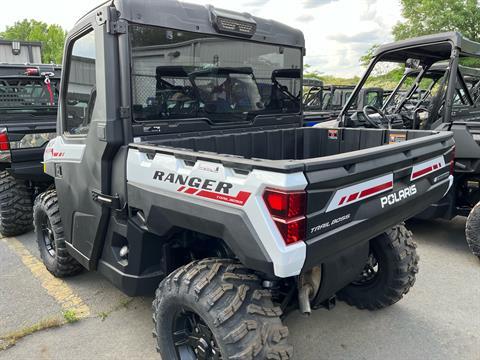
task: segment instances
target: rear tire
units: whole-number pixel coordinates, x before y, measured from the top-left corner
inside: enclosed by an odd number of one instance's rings
[[[396,226],[375,238],[370,241],[370,253],[369,262],[358,279],[340,291],[338,295],[339,299],[344,301],[351,305],[360,309],[377,310],[392,305],[400,300],[410,289],[414,285],[416,273],[418,272],[418,262],[419,258],[416,252],[416,245],[412,238],[412,234],[403,224]]]
[[[466,227],[465,231],[467,243],[471,250],[474,255],[480,258],[480,202],[474,206],[469,215],[466,222]]]
[[[216,359],[215,354],[221,353],[221,359],[265,359],[286,360],[292,358],[292,347],[287,344],[288,329],[280,321],[281,309],[273,305],[270,292],[262,288],[260,278],[238,263],[229,260],[207,259],[200,261],[195,261],[176,270],[160,283],[153,305],[154,334],[157,344],[157,350],[163,359]],[[206,357],[199,357],[202,352]]]
[[[37,242],[42,260],[48,271],[57,277],[65,277],[74,275],[78,273],[82,270],[82,266],[68,253],[66,246],[64,232],[60,216],[57,197],[56,190],[50,190],[39,195],[36,199],[34,207],[34,220]]]
[[[5,236],[13,236],[20,235],[33,229],[32,202],[32,193],[28,188],[25,181],[19,180],[10,175],[7,171],[0,172],[0,233]]]

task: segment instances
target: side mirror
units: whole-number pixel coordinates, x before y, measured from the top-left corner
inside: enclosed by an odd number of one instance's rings
[[[407,59],[405,63],[405,67],[409,69],[416,69],[420,68],[420,60],[418,59],[414,59],[411,58]]]

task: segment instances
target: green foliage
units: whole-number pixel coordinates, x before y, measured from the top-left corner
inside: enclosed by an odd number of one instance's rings
[[[360,62],[362,66],[368,66],[371,61],[376,50],[380,45],[381,44],[374,44],[374,45],[370,47],[366,54],[365,54],[360,58]]]
[[[402,15],[405,21],[397,23],[393,28],[392,33],[396,41],[419,36],[449,31],[458,31],[468,38],[475,41],[480,41],[480,3],[476,0],[400,0],[402,7]],[[400,80],[403,73],[403,69],[395,69],[383,75],[373,76],[370,77],[366,86],[373,87],[382,87],[385,89],[392,89]],[[379,45],[375,44],[359,59],[362,65],[367,66],[371,60],[374,52]],[[480,68],[480,63],[478,59],[462,59],[460,64]]]
[[[63,316],[66,322],[69,323],[74,323],[78,321],[79,319],[75,311],[71,310],[67,310],[63,312]]]
[[[402,15],[406,21],[395,25],[392,32],[396,41],[418,36],[448,31],[460,31],[464,36],[476,41],[480,41],[480,6],[477,0],[401,0],[402,8]]]
[[[66,31],[58,25],[54,24],[50,25],[40,21],[23,19],[25,20],[15,22],[13,26],[7,26],[5,31],[0,33],[0,38],[6,40],[33,41],[38,41],[42,42],[42,62],[47,63],[53,62],[59,64],[62,62],[63,48],[66,35]]]

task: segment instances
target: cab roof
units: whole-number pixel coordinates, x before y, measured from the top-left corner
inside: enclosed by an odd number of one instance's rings
[[[466,38],[460,32],[447,32],[423,36],[400,41],[394,42],[380,46],[374,53],[374,57],[380,57],[384,60],[403,62],[410,58],[425,60],[429,60],[434,62],[442,60],[449,59],[452,51],[452,46],[456,48],[460,51],[460,56],[480,56],[480,43],[475,42]]]
[[[111,0],[103,3],[89,13],[94,13],[102,7],[109,5],[114,6],[119,12],[120,19],[139,24],[146,25],[158,26],[180,30],[217,35],[223,35],[216,30],[212,20],[216,11],[233,19],[253,19],[256,24],[256,30],[254,34],[250,39],[258,42],[275,44],[302,48],[306,47],[303,32],[278,22],[253,16],[247,13],[239,13],[221,9],[208,5],[201,5],[182,2],[175,0]],[[231,37],[236,35],[228,34]]]

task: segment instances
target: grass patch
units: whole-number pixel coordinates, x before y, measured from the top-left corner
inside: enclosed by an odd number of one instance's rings
[[[55,318],[43,320],[37,323],[19,330],[10,333],[4,336],[0,337],[0,351],[5,350],[15,345],[17,341],[27,336],[43,330],[60,327],[65,323],[62,319]]]
[[[119,303],[115,306],[111,309],[112,310],[101,312],[98,315],[98,317],[103,321],[105,321],[107,317],[113,313],[114,312],[119,310],[123,308],[128,309],[129,306],[134,299],[135,298],[126,298],[119,301]]]
[[[67,324],[68,323],[74,323],[78,321],[79,319],[75,312],[76,311],[71,310],[67,310],[63,312],[63,316]]]

